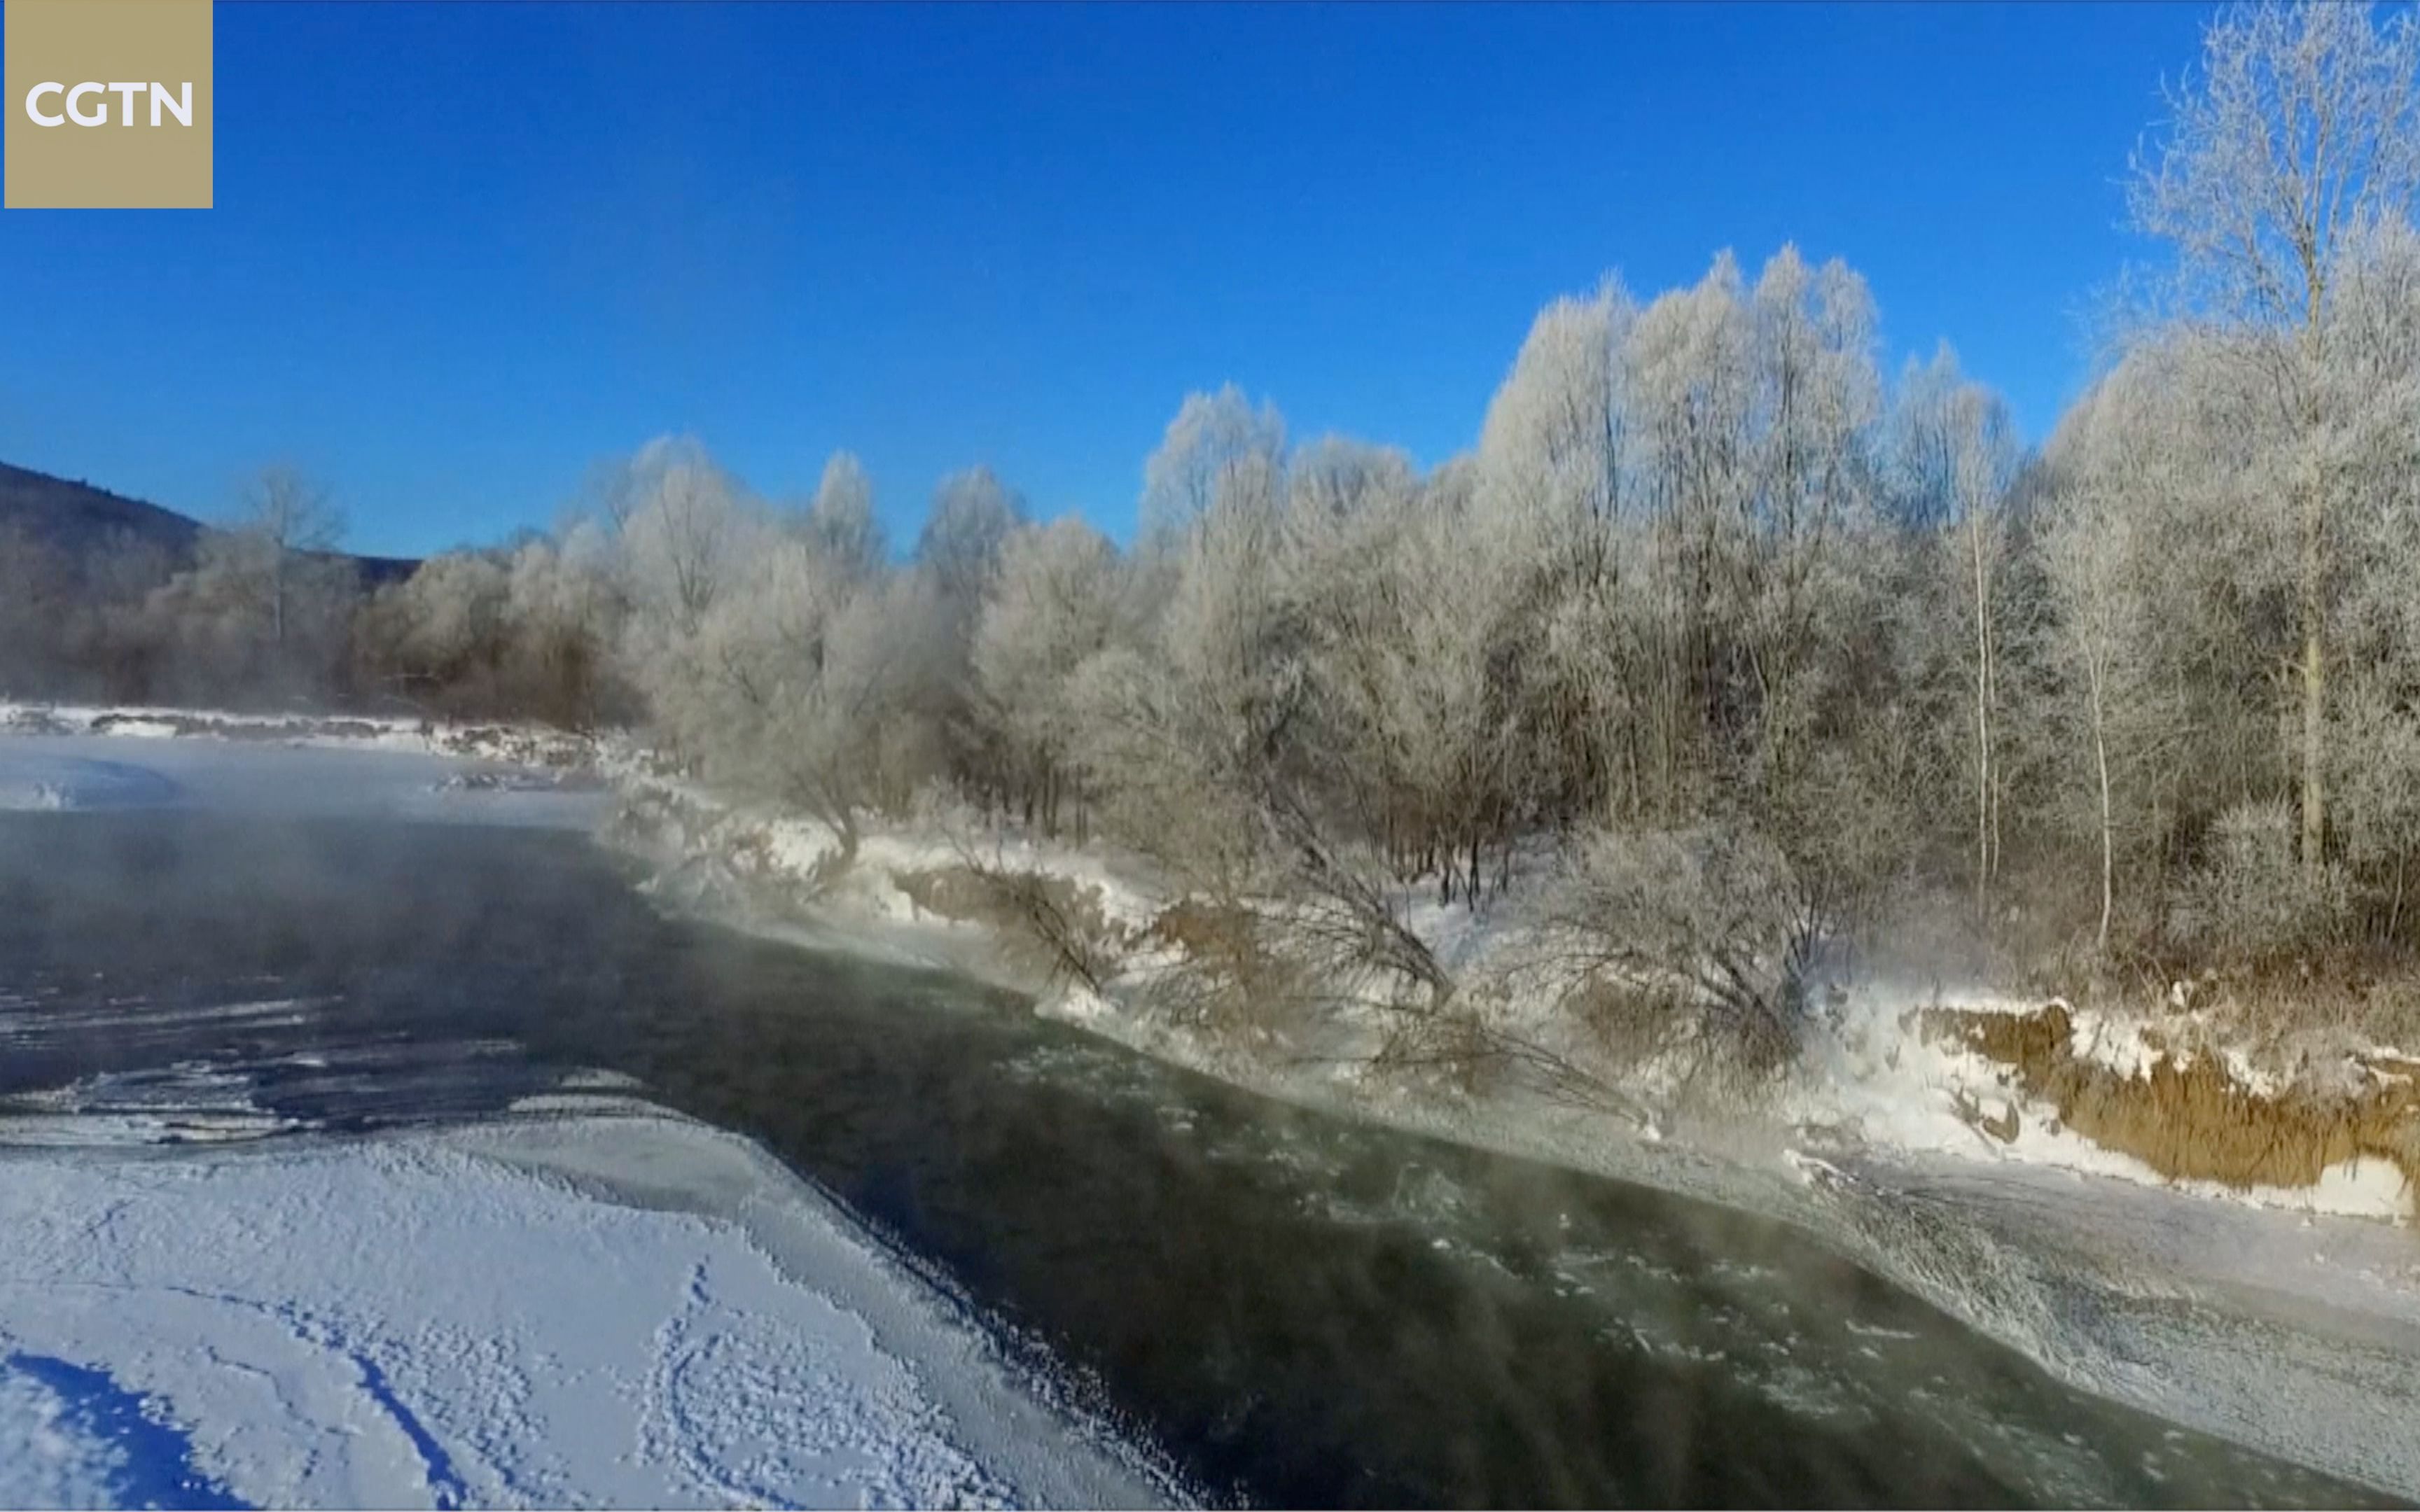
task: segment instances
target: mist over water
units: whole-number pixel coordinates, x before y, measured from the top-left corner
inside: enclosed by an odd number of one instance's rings
[[[507,1116],[515,1100],[614,1072],[646,1098],[753,1136],[947,1279],[1010,1342],[1171,1456],[1204,1497],[1298,1504],[2343,1504],[2376,1500],[2364,1489],[2266,1459],[2084,1395],[1778,1223],[1673,1196],[1276,1105],[1035,1017],[1022,1001],[955,979],[814,953],[657,914],[611,858],[574,832],[157,810],[151,812],[0,815],[0,1087],[25,1123],[58,1102],[26,1096],[75,1083],[74,1106],[187,1121],[197,1134],[246,1102],[303,1127],[347,1129]]]

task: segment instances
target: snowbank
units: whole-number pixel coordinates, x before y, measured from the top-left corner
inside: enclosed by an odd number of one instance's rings
[[[654,873],[646,887],[665,903],[722,918],[758,932],[909,964],[961,971],[1020,991],[1041,991],[1051,974],[1005,930],[927,903],[935,879],[964,875],[970,863],[1003,872],[1037,874],[1063,882],[1110,935],[1135,945],[1149,931],[1170,893],[1141,858],[1071,846],[981,824],[970,813],[937,814],[914,829],[872,828],[861,836],[853,857],[834,829],[812,818],[731,802],[706,788],[647,770],[643,752],[609,746],[599,762],[616,795],[605,839],[646,863]]]
[[[1947,1007],[1965,1014],[2031,1015],[2044,1005],[1976,989],[1953,993],[1885,981],[1865,984],[1848,995],[1838,1033],[1818,1040],[1810,1065],[1791,1089],[1782,1111],[1793,1123],[1870,1151],[1947,1156],[1998,1165],[2031,1165],[2159,1186],[2202,1197],[2289,1211],[2410,1223],[2415,1196],[2402,1170],[2386,1158],[2351,1156],[2329,1165],[2310,1185],[2239,1184],[2169,1177],[2146,1161],[2097,1142],[2060,1120],[2056,1108],[2031,1095],[2012,1069],[1951,1036],[1921,1033],[1917,1020],[1927,1011]],[[2071,1022],[2069,1054],[2118,1080],[2146,1081],[2164,1060],[2189,1061],[2194,1052],[2176,1049],[2177,1028],[2061,1006]],[[2276,1098],[2288,1090],[2281,1079],[2236,1050],[2213,1051],[2246,1101]]]
[[[869,829],[849,859],[837,834],[815,821],[724,803],[710,792],[622,769],[618,840],[657,862],[660,885],[683,902],[765,924],[817,925],[816,943],[855,945],[972,972],[1040,995],[1039,1010],[1130,1045],[1279,1095],[1398,1116],[1410,1093],[1365,1075],[1350,1023],[1320,1048],[1327,1066],[1311,1077],[1264,1065],[1154,1018],[1140,1000],[1169,953],[1154,926],[1176,895],[1141,861],[1007,831],[950,840],[939,825]],[[2014,1087],[2008,1068],[1956,1043],[1918,1032],[1918,1012],[1946,1001],[1969,1011],[2020,1013],[2041,1006],[1978,988],[1953,993],[1874,980],[1849,990],[1786,1085],[1755,1105],[1696,1110],[1701,1146],[1715,1122],[1726,1155],[1775,1161],[1801,1130],[1823,1145],[1877,1153],[2044,1165],[2282,1210],[2408,1222],[2416,1199],[2401,1170],[2384,1159],[2345,1159],[2301,1186],[2172,1180],[2145,1161],[2095,1143]],[[1068,981],[1004,946],[999,927],[922,905],[931,876],[964,871],[970,858],[994,871],[1049,878],[1089,909],[1112,969],[1099,985]],[[1577,1058],[1587,1054],[1566,1014],[1536,992],[1499,981],[1499,963],[1518,954],[1527,926],[1516,909],[1440,903],[1424,891],[1409,900],[1404,922],[1483,1009],[1527,1041]],[[1632,1115],[1606,1120],[1651,1143],[1690,1118],[1674,1067],[1658,1063],[1610,1068]],[[2144,1075],[2164,1053],[2150,1026],[2078,1013],[2074,1054],[2122,1076]],[[2240,1051],[2218,1051],[2247,1095],[2275,1095],[2280,1080]],[[1517,1093],[1497,1093],[1498,1112],[1515,1121],[1530,1111]],[[970,815],[946,828],[982,834]]]
[[[565,779],[559,771],[504,766],[458,755],[341,743],[255,743],[208,738],[138,738],[120,734],[16,734],[0,725],[0,810],[95,810],[133,807],[189,808],[288,817],[373,815],[408,819],[588,829],[605,809],[602,787]]]
[[[742,1140],[667,1118],[586,1116],[353,1141],[288,1138],[214,1148],[0,1148],[0,1503],[17,1504],[722,1505],[1143,1504],[1171,1492],[1134,1453],[1047,1399],[1047,1384],[1018,1379],[954,1304],[862,1235],[852,1222]]]
[[[142,807],[173,802],[178,795],[177,784],[157,771],[119,762],[0,747],[0,810],[58,810]]]
[[[442,755],[530,766],[582,769],[595,760],[595,743],[589,738],[538,725],[434,720],[401,717],[301,714],[282,715],[141,706],[105,706],[0,702],[0,734],[104,735],[141,739],[203,738],[229,741]]]
[[[604,810],[597,741],[538,726],[448,723],[394,717],[254,714],[173,709],[0,702],[0,810],[73,810],[147,806],[194,807],[296,816],[378,814],[398,818],[587,828]]]

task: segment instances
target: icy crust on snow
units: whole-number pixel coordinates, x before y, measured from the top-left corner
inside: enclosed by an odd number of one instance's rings
[[[253,1099],[250,1079],[205,1064],[188,1062],[157,1069],[96,1074],[62,1087],[0,1097],[0,1150],[11,1146],[70,1147],[229,1143],[294,1133],[308,1127],[303,1121],[260,1109]],[[235,1005],[205,1015],[239,1025],[279,1014],[288,1004]],[[0,1051],[23,1041],[0,1011]],[[46,1013],[40,1019],[45,1032],[67,1027],[55,1021],[84,1016]],[[0,998],[1,1011],[11,1006]]]
[[[586,1116],[348,1141],[313,1137],[220,1149],[0,1149],[0,1502],[11,1504],[760,1505],[1141,1504],[1169,1499],[1171,1486],[1107,1433],[1038,1396],[954,1304],[744,1140],[669,1119]]]

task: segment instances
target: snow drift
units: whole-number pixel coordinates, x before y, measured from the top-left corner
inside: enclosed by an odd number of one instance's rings
[[[1171,1493],[1138,1456],[1017,1380],[963,1313],[752,1146],[684,1120],[588,1114],[364,1140],[280,1139],[210,1149],[0,1147],[0,1499],[12,1504],[759,1505],[1144,1504]]]

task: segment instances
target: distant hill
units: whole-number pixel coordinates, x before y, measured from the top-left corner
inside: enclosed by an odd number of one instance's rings
[[[179,561],[190,560],[203,529],[197,521],[159,506],[116,495],[88,485],[0,463],[0,530],[15,527],[55,549],[79,558],[124,534],[159,548]]]
[[[175,567],[191,563],[200,538],[214,528],[156,504],[112,493],[86,484],[0,463],[0,532],[17,528],[74,562],[85,563],[101,550],[131,540],[157,550]],[[419,564],[415,560],[330,553],[354,563],[366,585],[376,586],[407,579]]]

